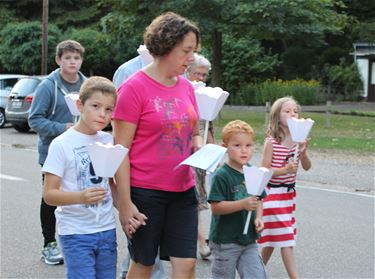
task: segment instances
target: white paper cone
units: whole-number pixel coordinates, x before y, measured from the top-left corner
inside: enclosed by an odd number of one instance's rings
[[[249,225],[251,217],[251,211],[249,211],[247,217],[243,232],[243,233],[245,236],[248,232]]]
[[[96,144],[91,144],[87,146],[88,152],[96,175],[102,177],[107,177],[105,178],[113,177],[129,150],[121,145],[117,144],[118,145],[113,145],[109,144],[105,145],[99,142],[94,143]]]
[[[205,170],[209,172],[214,172],[224,156],[227,148],[214,144],[206,144],[201,148],[176,166],[175,169],[182,165],[188,165]]]
[[[262,167],[259,168],[255,166],[251,166],[251,167],[244,165],[243,169],[247,191],[250,195],[256,196],[260,196],[272,176],[273,172],[270,170],[266,168]]]
[[[190,81],[194,88],[194,90],[197,90],[201,87],[205,87],[206,85],[204,82],[200,81]]]
[[[66,95],[65,94],[64,98],[68,107],[70,111],[73,116],[79,116],[80,114],[80,113],[77,107],[77,101],[79,97],[79,95],[77,94],[73,94],[71,93]]]
[[[200,119],[207,120],[211,121],[215,119],[219,112],[222,108],[229,95],[229,93],[225,91],[218,87],[213,88],[211,87],[199,87],[195,92],[199,113]]]
[[[287,121],[288,127],[293,141],[297,143],[303,143],[306,139],[314,123],[315,122],[311,119],[306,119],[288,118]]]
[[[154,58],[153,57],[150,53],[145,45],[140,45],[137,51],[141,57],[145,66],[153,62]]]

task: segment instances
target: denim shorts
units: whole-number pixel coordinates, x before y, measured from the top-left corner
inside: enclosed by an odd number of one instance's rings
[[[187,258],[196,258],[197,244],[197,236],[198,218],[197,203],[194,187],[184,192],[171,192],[131,187],[131,197],[133,202],[137,207],[139,211],[147,216],[146,225],[139,228],[132,238],[128,242],[128,247],[132,260],[138,263],[148,266],[153,265],[160,246],[160,259],[168,261],[170,257]]]
[[[60,242],[62,250],[66,272],[66,278],[71,279],[116,279],[117,250],[116,229],[89,234],[59,235]]]
[[[258,246],[256,243],[243,246],[234,243],[222,244],[216,244],[210,241],[210,247],[213,255],[212,272],[212,279],[235,279],[237,269],[240,278],[250,278],[265,279],[267,278],[265,268],[261,257],[258,250]]]

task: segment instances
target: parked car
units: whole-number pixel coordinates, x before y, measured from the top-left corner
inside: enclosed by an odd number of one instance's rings
[[[8,101],[8,97],[13,87],[20,78],[26,77],[26,75],[12,74],[0,74],[0,128],[2,128],[5,124],[7,122],[5,114],[5,109]]]
[[[30,129],[28,122],[28,117],[35,91],[40,82],[46,77],[43,76],[31,76],[20,79],[14,86],[9,95],[8,102],[5,112],[6,117],[8,122],[10,122],[17,131],[22,132],[28,132]]]

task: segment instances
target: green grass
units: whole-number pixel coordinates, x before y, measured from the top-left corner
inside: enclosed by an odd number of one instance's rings
[[[310,144],[310,149],[342,150],[358,152],[375,152],[375,118],[371,117],[350,115],[342,115],[332,114],[330,117],[331,128],[326,128],[326,117],[325,113],[316,113],[304,112],[301,117],[314,119],[315,123],[310,134],[311,139]],[[214,122],[216,140],[220,143],[221,137],[220,133],[223,126],[231,120],[240,119],[250,124],[256,132],[256,142],[262,144],[264,139],[265,131],[265,113],[255,112],[240,111],[224,108],[221,112],[219,117]]]

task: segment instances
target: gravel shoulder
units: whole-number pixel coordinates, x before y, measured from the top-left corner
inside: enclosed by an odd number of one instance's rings
[[[345,191],[375,195],[375,153],[369,154],[358,153],[339,151],[315,151],[310,151],[312,166],[311,170],[307,171],[300,170],[298,178],[302,185],[308,185],[311,187],[315,187],[328,189]]]

